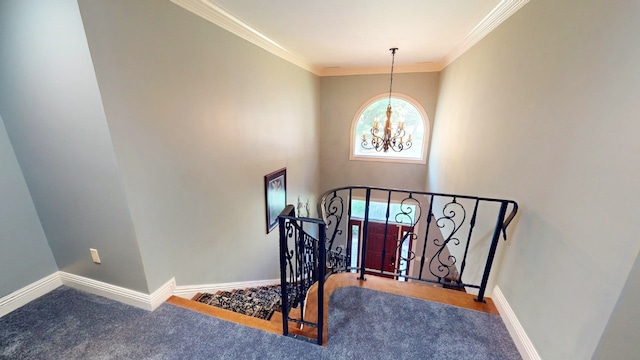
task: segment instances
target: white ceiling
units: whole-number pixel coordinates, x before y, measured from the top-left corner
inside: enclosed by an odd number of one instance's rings
[[[399,71],[438,71],[460,55],[530,0],[290,0],[170,0],[175,3],[284,58],[319,75],[332,75],[352,73],[369,73],[388,72],[391,60],[390,47],[399,47],[395,60]]]

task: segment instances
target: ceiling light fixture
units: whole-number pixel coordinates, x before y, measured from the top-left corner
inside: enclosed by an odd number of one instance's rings
[[[386,120],[383,129],[380,129],[380,125],[377,118],[374,119],[373,125],[370,131],[372,139],[368,140],[366,130],[362,135],[362,147],[369,150],[372,149],[378,152],[382,151],[386,153],[390,149],[396,152],[409,149],[412,145],[412,140],[411,135],[405,132],[403,120],[398,121],[397,126],[391,122],[392,109],[391,104],[393,77],[395,54],[398,48],[391,48],[392,57],[389,94],[389,100],[386,112]],[[407,136],[406,140],[403,139]]]

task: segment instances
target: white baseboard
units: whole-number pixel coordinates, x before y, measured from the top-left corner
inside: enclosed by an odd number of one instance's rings
[[[176,286],[173,294],[183,298],[191,299],[198,293],[215,293],[218,291],[229,291],[235,289],[240,289],[252,287],[266,286],[269,285],[280,284],[280,279],[268,279],[266,280],[235,282],[212,284],[181,286]]]
[[[0,317],[1,317],[13,311],[62,285],[62,283],[58,272],[57,272],[24,287],[1,298],[0,299]]]
[[[147,294],[69,273],[59,271],[48,276],[10,294],[0,299],[0,317],[9,313],[62,285],[64,285],[143,309],[153,311],[172,295],[191,299],[197,293],[214,293],[218,291],[229,291],[235,289],[280,284],[280,279],[270,279],[264,280],[185,286],[176,286],[175,279],[171,279],[151,294]]]
[[[495,286],[493,291],[492,298],[497,308],[506,327],[521,355],[524,360],[541,360],[540,357],[509,304],[498,286]]]
[[[150,301],[151,311],[155,310],[158,307],[163,303],[170,297],[173,295],[176,285],[175,278],[171,278],[168,282],[163,285],[151,294],[150,295]]]
[[[76,275],[63,272],[60,272],[60,277],[64,285],[91,293],[146,310],[152,311],[172,295],[175,286],[175,281],[174,277],[151,294],[147,294],[106,283]]]

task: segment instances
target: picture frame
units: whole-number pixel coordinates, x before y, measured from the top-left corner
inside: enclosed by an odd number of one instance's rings
[[[265,199],[266,221],[266,234],[270,233],[274,228],[278,226],[278,217],[282,211],[286,206],[286,168],[282,168],[264,176]]]

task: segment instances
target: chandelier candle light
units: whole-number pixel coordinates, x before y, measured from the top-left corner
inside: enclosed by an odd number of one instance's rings
[[[362,135],[362,147],[369,150],[373,149],[378,152],[382,151],[386,153],[390,149],[396,152],[409,149],[412,145],[412,139],[411,134],[406,134],[404,127],[404,121],[400,120],[395,128],[391,120],[392,111],[391,102],[395,54],[398,48],[391,48],[392,58],[389,95],[389,101],[386,112],[386,120],[381,134],[380,125],[378,119],[374,119],[373,125],[370,131],[372,136],[370,142],[365,131]],[[406,141],[404,139],[406,135]]]

